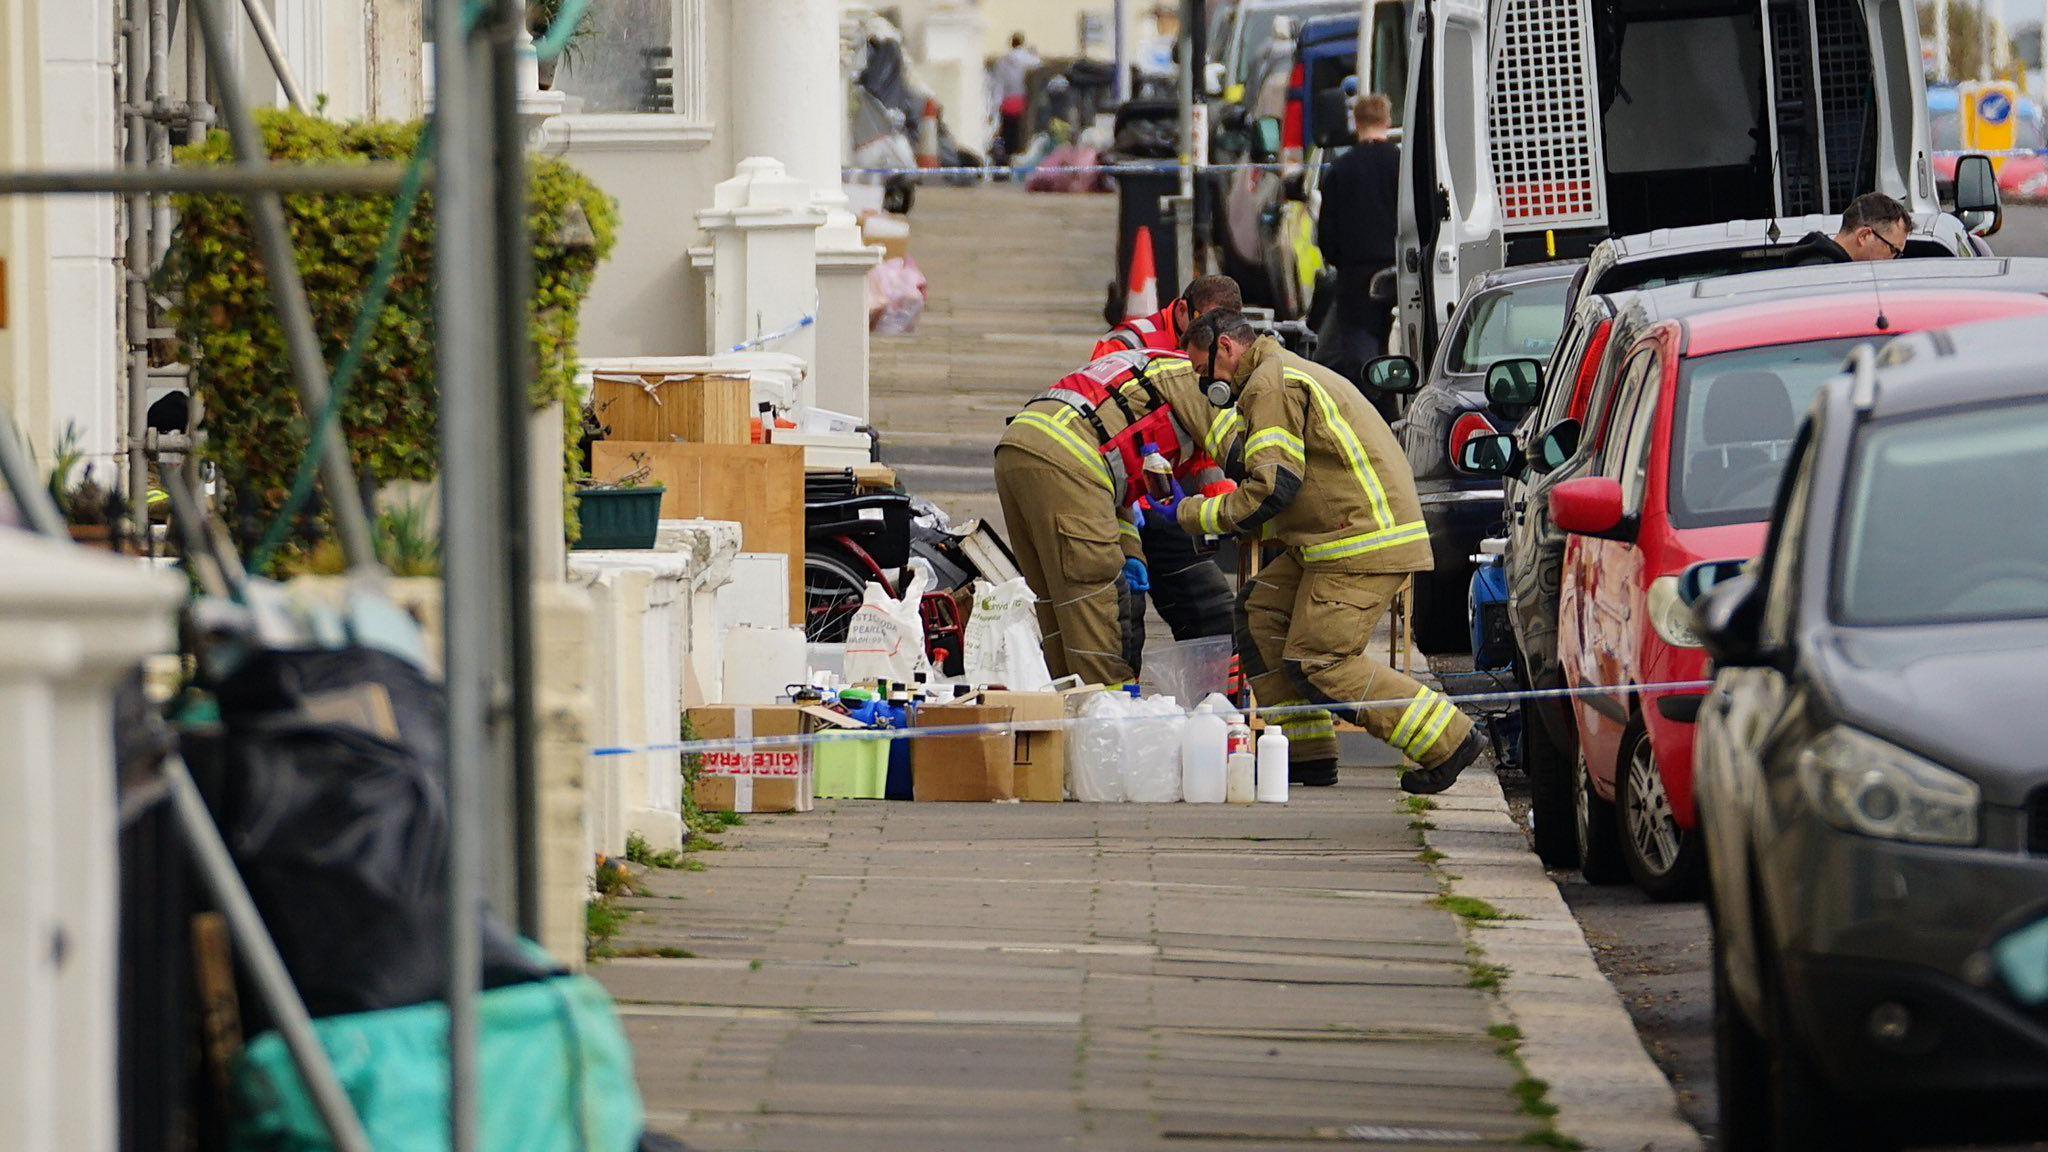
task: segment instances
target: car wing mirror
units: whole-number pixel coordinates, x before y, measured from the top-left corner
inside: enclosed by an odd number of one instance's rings
[[[1471,437],[1463,444],[1453,462],[1460,471],[1477,476],[1502,476],[1520,469],[1522,465],[1521,455],[1510,435],[1497,434]]]
[[[1282,153],[1283,131],[1280,118],[1268,116],[1257,119],[1252,126],[1252,157],[1255,162],[1264,164],[1276,162]]]
[[[1488,369],[1485,381],[1485,393],[1490,405],[1499,410],[1513,410],[1526,409],[1540,399],[1544,366],[1541,361],[1531,358],[1511,358],[1494,362]]]
[[[1528,465],[1540,473],[1548,473],[1564,465],[1576,454],[1582,433],[1579,420],[1569,418],[1558,422],[1538,439],[1528,454]]]
[[[1382,355],[1367,363],[1364,373],[1365,382],[1376,391],[1392,395],[1405,395],[1417,391],[1421,385],[1421,378],[1418,366],[1414,360],[1404,355]]]
[[[1716,560],[1694,563],[1677,577],[1676,593],[1680,602],[1689,609],[1695,606],[1715,587],[1743,574],[1750,563],[1745,560]]]
[[[1552,521],[1562,532],[1604,539],[1633,540],[1636,528],[1625,512],[1623,494],[1619,482],[1608,477],[1594,476],[1567,481],[1556,486],[1549,494]]]
[[[1720,667],[1746,667],[1768,663],[1761,643],[1762,595],[1754,574],[1745,572],[1720,582],[1705,592],[1693,607],[1692,628],[1709,657]]]

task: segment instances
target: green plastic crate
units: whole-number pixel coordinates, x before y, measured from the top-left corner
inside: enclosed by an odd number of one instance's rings
[[[656,486],[629,489],[605,488],[584,489],[578,493],[581,534],[575,546],[576,550],[618,550],[651,549],[655,546],[664,487]]]

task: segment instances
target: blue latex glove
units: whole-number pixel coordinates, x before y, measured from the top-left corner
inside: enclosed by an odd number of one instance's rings
[[[1149,573],[1144,561],[1134,558],[1127,558],[1124,564],[1122,574],[1128,588],[1134,592],[1150,592]]]
[[[1172,496],[1163,502],[1151,497],[1147,498],[1153,510],[1165,515],[1170,519],[1174,518],[1177,508],[1185,498],[1186,494],[1177,477],[1172,480]]]

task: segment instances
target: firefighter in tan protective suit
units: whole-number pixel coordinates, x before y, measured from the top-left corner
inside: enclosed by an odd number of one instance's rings
[[[1471,721],[1445,697],[1367,654],[1375,627],[1409,574],[1433,568],[1429,539],[1406,458],[1387,424],[1341,376],[1285,351],[1273,337],[1260,338],[1241,314],[1217,313],[1193,324],[1184,345],[1219,402],[1234,401],[1243,429],[1240,488],[1222,498],[1191,498],[1180,503],[1177,516],[1191,534],[1237,533],[1278,543],[1284,550],[1240,593],[1238,651],[1262,706],[1404,701],[1402,705],[1355,709],[1356,722],[1418,765],[1400,778],[1404,791],[1433,794],[1448,787],[1484,746]],[[1291,744],[1290,776],[1309,785],[1335,782],[1337,746],[1327,713],[1296,714],[1281,722]]]
[[[1143,592],[1149,588],[1136,517],[1172,514],[1172,504],[1140,513],[1146,488],[1141,464],[1146,445],[1157,446],[1188,491],[1221,494],[1232,487],[1211,458],[1229,447],[1221,438],[1236,426],[1208,401],[1188,359],[1176,352],[1137,348],[1102,357],[1066,377],[1027,404],[1010,422],[995,452],[995,479],[1010,543],[1019,567],[1036,596],[1047,665],[1055,678],[1076,673],[1087,683],[1114,685],[1135,680],[1143,649]]]

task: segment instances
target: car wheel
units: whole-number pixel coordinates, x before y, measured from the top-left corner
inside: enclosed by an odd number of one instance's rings
[[[1413,635],[1416,646],[1426,655],[1469,655],[1471,646],[1468,609],[1469,573],[1455,580],[1425,574],[1418,575],[1414,583]]]
[[[1629,875],[1622,855],[1614,805],[1597,796],[1582,749],[1574,759],[1574,821],[1581,873],[1588,883],[1596,885],[1613,885],[1627,882]]]
[[[1890,1125],[1872,1114],[1869,1106],[1849,1101],[1833,1090],[1812,1063],[1795,1031],[1788,1007],[1788,994],[1773,967],[1765,972],[1769,1114],[1769,1140],[1761,1146],[1780,1152],[1898,1152],[1898,1140],[1886,1134]]]
[[[1677,824],[1649,734],[1641,718],[1637,718],[1623,738],[1622,766],[1617,783],[1617,805],[1620,824],[1620,842],[1627,868],[1638,887],[1655,901],[1670,902],[1696,898],[1703,878],[1703,840],[1696,829],[1688,833]]]
[[[1763,1036],[1749,1021],[1733,998],[1727,970],[1728,958],[1717,933],[1713,948],[1713,1028],[1715,1051],[1715,1082],[1718,1095],[1721,1146],[1732,1149],[1767,1149],[1771,1120],[1770,1105],[1769,1052]]]
[[[1579,843],[1576,831],[1576,807],[1572,792],[1574,773],[1569,759],[1553,740],[1534,701],[1525,700],[1520,703],[1520,761],[1530,785],[1534,849],[1546,867],[1570,868],[1579,862]]]

